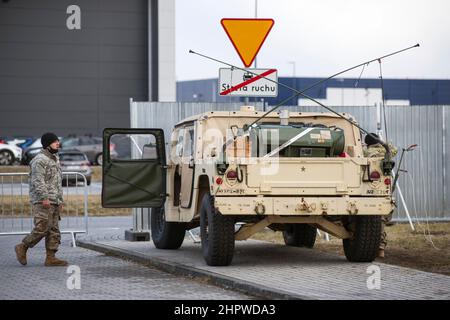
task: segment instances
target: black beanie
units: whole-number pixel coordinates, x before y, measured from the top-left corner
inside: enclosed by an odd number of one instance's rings
[[[365,136],[365,144],[366,142],[367,146],[374,145],[380,142],[376,138],[380,139],[378,138],[380,137],[376,134],[374,133],[369,134]]]
[[[43,134],[41,138],[41,143],[44,149],[45,149],[51,144],[57,140],[59,140],[59,138],[53,133],[49,132],[44,134]]]

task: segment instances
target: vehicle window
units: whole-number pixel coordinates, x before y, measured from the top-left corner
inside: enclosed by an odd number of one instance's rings
[[[86,161],[86,159],[84,155],[82,154],[61,154],[60,157],[60,161]]]
[[[158,158],[156,139],[154,135],[150,134],[115,134],[111,136],[110,141],[114,148],[115,153],[111,155],[112,160],[123,160],[154,159]]]
[[[91,145],[95,144],[94,140],[92,138],[88,137],[81,137],[79,143],[81,145]]]
[[[183,147],[183,157],[189,157],[193,155],[194,145],[194,128],[192,127],[187,127],[185,130],[185,135]]]
[[[62,144],[63,147],[65,148],[77,146],[79,144],[78,142],[78,138],[74,138],[65,140],[64,141]]]
[[[92,144],[101,144],[103,143],[103,139],[98,137],[94,137],[93,139],[92,137]]]
[[[183,145],[185,129],[180,129],[178,133],[178,141],[176,147],[176,156],[181,158],[183,155]]]

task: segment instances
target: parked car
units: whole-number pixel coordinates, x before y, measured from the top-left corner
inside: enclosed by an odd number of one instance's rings
[[[30,161],[39,153],[42,148],[41,139],[37,137],[34,141],[25,148],[23,148],[22,157],[22,165],[29,165]]]
[[[78,175],[65,175],[64,172],[75,172],[83,174],[86,178],[87,185],[91,184],[92,171],[89,160],[85,154],[81,152],[77,151],[60,151],[59,155],[61,167],[63,174],[63,185],[66,185],[67,183],[71,183],[83,181],[82,177]]]
[[[42,150],[42,147],[38,147],[32,148],[28,147],[30,148],[25,148],[22,153],[22,159],[21,164],[24,165],[29,165],[31,160]]]
[[[66,151],[69,150],[77,150],[85,154],[88,158],[91,164],[102,165],[102,146],[103,140],[101,137],[81,136],[79,137],[73,137],[62,139],[61,144],[61,149]],[[110,151],[111,157],[115,157],[117,154],[115,150],[115,146],[112,142],[110,145]]]
[[[22,157],[22,149],[16,146],[8,144],[0,143],[0,165],[13,165],[16,161],[20,162]]]

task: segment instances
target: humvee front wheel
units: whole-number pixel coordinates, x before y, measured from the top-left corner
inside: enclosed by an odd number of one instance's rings
[[[166,222],[165,217],[164,208],[152,208],[151,217],[151,236],[154,244],[156,248],[161,249],[178,249],[182,245],[185,235],[185,227],[184,223],[172,222]]]
[[[203,256],[207,264],[211,266],[226,266],[230,264],[232,260],[234,252],[234,218],[223,215],[214,208],[214,197],[209,194],[205,194],[202,199],[200,211],[200,229],[201,243]]]
[[[283,236],[285,244],[289,246],[302,247],[313,248],[316,239],[317,227],[307,224],[288,224],[283,232]]]
[[[344,239],[343,242],[344,252],[348,261],[355,262],[372,262],[377,256],[381,238],[381,229],[382,223],[381,216],[353,216],[344,219],[344,225],[349,231],[353,233],[353,237],[350,239]]]

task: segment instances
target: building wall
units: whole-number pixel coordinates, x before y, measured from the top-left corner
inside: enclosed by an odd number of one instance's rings
[[[40,135],[44,131],[53,131],[59,135],[92,133],[97,135],[106,127],[128,127],[130,123],[129,108],[129,97],[139,100],[148,100],[148,0],[79,0],[75,1],[61,0],[11,0],[0,2],[0,135]],[[69,30],[65,23],[70,14],[65,13],[70,4],[77,4],[81,10],[81,30]]]
[[[158,80],[159,84],[158,101],[165,102],[172,102],[176,101],[176,89],[175,66],[175,0],[160,0],[158,4],[158,24],[159,28],[158,41],[158,61],[159,65]]]

